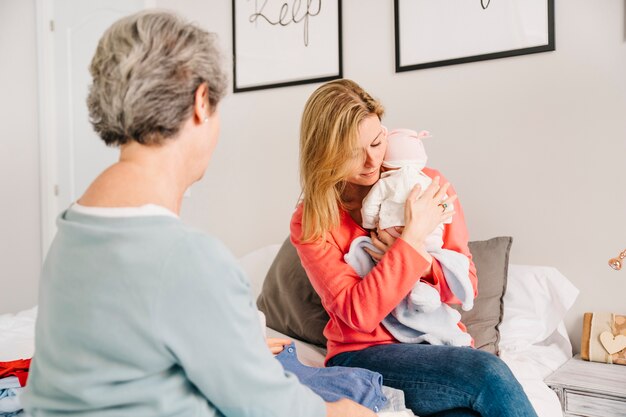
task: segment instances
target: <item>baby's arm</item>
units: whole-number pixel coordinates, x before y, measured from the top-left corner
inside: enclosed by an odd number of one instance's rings
[[[385,182],[381,179],[375,184],[364,199],[361,210],[362,220],[362,226],[367,229],[375,229],[377,226],[379,218],[379,214],[382,202],[387,198],[387,188]]]

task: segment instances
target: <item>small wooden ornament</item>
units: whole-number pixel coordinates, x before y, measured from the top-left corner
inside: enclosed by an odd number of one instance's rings
[[[605,331],[600,334],[600,340],[603,346],[610,355],[614,354],[626,348],[626,336],[622,335],[614,336],[610,331]]]

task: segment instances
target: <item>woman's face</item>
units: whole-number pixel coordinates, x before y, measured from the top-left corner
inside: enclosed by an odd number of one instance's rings
[[[387,137],[386,130],[382,125],[377,115],[373,114],[364,119],[359,126],[359,134],[358,141],[357,158],[361,158],[364,153],[365,157],[364,161],[358,163],[345,181],[354,185],[371,186],[379,179],[380,174],[380,170],[387,145]]]

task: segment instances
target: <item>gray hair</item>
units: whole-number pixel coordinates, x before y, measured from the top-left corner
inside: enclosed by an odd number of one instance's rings
[[[193,114],[195,92],[202,83],[207,83],[209,88],[209,104],[213,112],[226,91],[228,78],[224,68],[222,53],[218,46],[217,36],[168,12],[144,11],[118,20],[102,35],[89,69],[93,79],[87,100],[91,124],[107,145],[118,146],[133,140],[146,145],[159,144],[178,133],[184,121]]]

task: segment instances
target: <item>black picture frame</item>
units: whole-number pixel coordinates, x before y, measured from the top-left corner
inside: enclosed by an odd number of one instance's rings
[[[239,0],[232,0],[233,91],[236,93],[277,88],[328,81],[343,77],[342,46],[342,0],[317,0],[309,1],[265,0],[261,1]],[[287,35],[293,37],[293,28],[298,25],[302,25],[304,45],[294,45],[293,39],[287,39]],[[313,39],[309,32],[320,17],[327,21],[322,30],[318,29]],[[335,35],[322,32],[328,32],[328,22],[336,18],[336,48],[332,45]],[[276,31],[283,31],[286,35],[277,39]],[[285,77],[284,72],[292,71],[291,76]],[[257,72],[264,74],[258,74],[258,80],[254,79]],[[319,5],[319,12],[314,6]],[[255,25],[254,30],[248,25]],[[277,72],[274,77],[271,71]],[[263,53],[262,57],[257,56]]]
[[[395,73],[438,67],[461,64],[480,61],[551,51],[555,51],[555,25],[554,21],[555,9],[554,0],[545,0],[545,6],[547,10],[547,43],[539,45],[508,50],[465,56],[452,56],[446,59],[438,59],[427,62],[403,62],[401,55],[401,46],[402,42],[408,42],[414,40],[408,40],[406,35],[403,36],[400,20],[401,12],[401,4],[404,0],[394,0],[395,61]],[[492,0],[472,0],[477,7],[481,7],[486,11]],[[429,4],[437,6],[439,5],[438,1],[429,1]],[[506,0],[509,2],[514,1],[523,2],[528,0]],[[433,43],[437,39],[428,39]],[[407,1],[421,1],[419,0],[405,0]],[[420,24],[418,19],[415,24]]]

